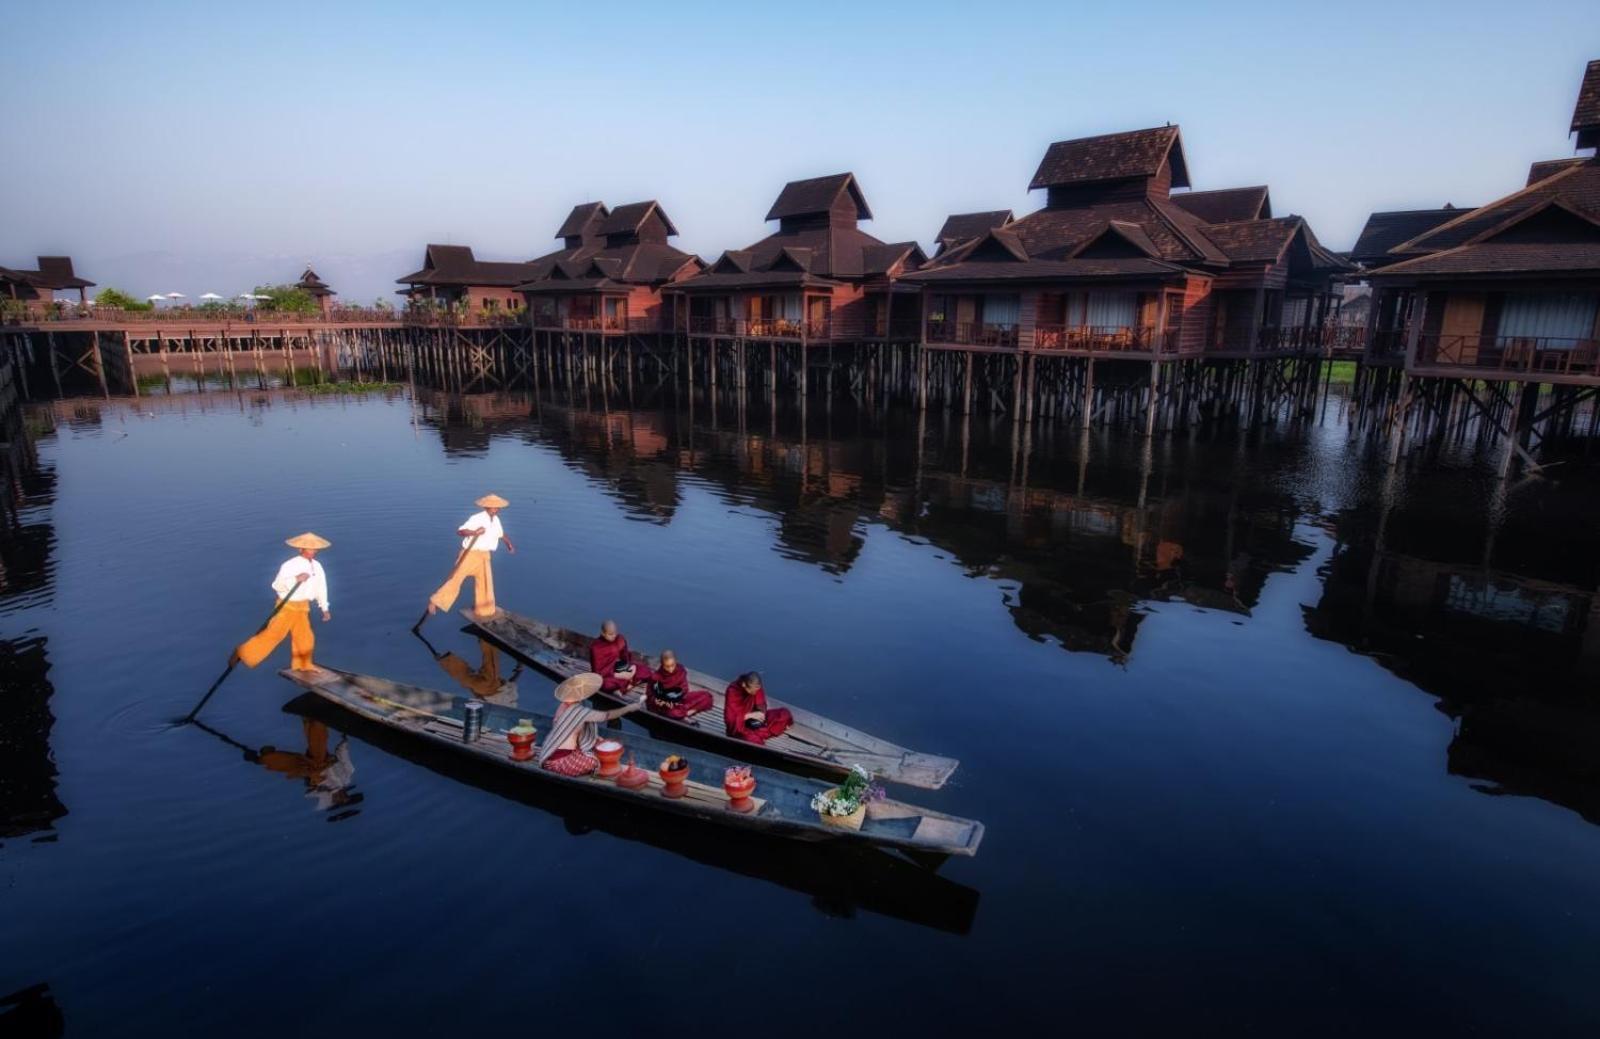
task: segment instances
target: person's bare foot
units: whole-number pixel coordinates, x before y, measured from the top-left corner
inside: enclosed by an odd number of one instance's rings
[[[429,616],[435,615],[438,611],[438,607],[431,601],[429,601],[426,610],[426,614]]]

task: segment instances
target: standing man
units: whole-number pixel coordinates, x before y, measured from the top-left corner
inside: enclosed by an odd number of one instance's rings
[[[316,670],[312,657],[315,640],[310,621],[310,606],[313,601],[320,607],[324,623],[331,620],[327,581],[322,565],[316,561],[317,552],[331,546],[330,542],[313,533],[308,532],[286,540],[286,544],[298,550],[298,554],[281,565],[270,586],[281,604],[263,629],[235,649],[229,663],[242,662],[253,668],[273,652],[287,635],[291,642],[291,667],[299,672]]]
[[[497,513],[510,503],[496,494],[488,494],[474,502],[483,509],[469,517],[456,532],[462,539],[462,551],[450,576],[430,599],[423,620],[441,610],[448,611],[454,604],[464,581],[470,576],[474,582],[474,611],[477,616],[488,617],[496,613],[491,562],[492,555],[503,541],[508,552],[515,553],[515,546],[504,533]]]

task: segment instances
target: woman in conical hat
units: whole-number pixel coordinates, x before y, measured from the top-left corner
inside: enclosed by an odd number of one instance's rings
[[[560,704],[537,757],[542,768],[569,776],[585,775],[595,770],[599,763],[590,753],[598,741],[598,725],[637,711],[645,705],[644,697],[621,708],[610,711],[596,711],[586,705],[586,701],[600,690],[603,681],[600,675],[588,671],[567,679],[556,687],[554,694]]]
[[[287,635],[291,643],[291,668],[301,671],[317,670],[311,658],[315,640],[310,621],[310,606],[314,602],[319,606],[324,622],[331,620],[327,580],[322,565],[315,560],[318,552],[331,546],[331,542],[309,531],[287,539],[285,543],[299,552],[280,566],[270,586],[281,605],[263,629],[236,649],[232,658],[254,668],[272,652]]]
[[[515,554],[515,546],[505,534],[498,516],[499,511],[510,504],[505,498],[491,493],[474,501],[483,510],[470,516],[461,524],[456,533],[462,538],[461,551],[454,569],[443,585],[430,598],[423,619],[439,611],[447,611],[452,608],[465,580],[470,577],[474,582],[474,613],[482,617],[492,616],[496,611],[491,561],[493,554],[503,541],[508,552]]]

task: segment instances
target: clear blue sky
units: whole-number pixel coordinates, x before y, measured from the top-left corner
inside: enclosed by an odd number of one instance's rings
[[[1195,188],[1269,183],[1276,212],[1304,213],[1329,247],[1348,248],[1369,210],[1483,202],[1520,185],[1530,160],[1573,154],[1566,128],[1585,60],[1600,56],[1600,3],[1586,2],[1258,4],[949,4],[455,3],[311,4],[140,4],[10,5],[0,41],[0,84],[8,101],[0,189],[0,265],[59,251],[91,261],[140,252],[344,255],[415,252],[431,240],[472,244],[484,258],[527,258],[548,250],[558,221],[576,201],[659,198],[682,232],[680,246],[710,256],[760,237],[766,208],[786,179],[855,170],[878,217],[867,228],[886,240],[930,240],[947,212],[1040,205],[1024,188],[1049,141],[1171,122],[1181,124]]]

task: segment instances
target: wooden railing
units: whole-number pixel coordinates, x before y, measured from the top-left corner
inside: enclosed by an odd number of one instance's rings
[[[1035,349],[1042,351],[1062,351],[1096,353],[1134,353],[1175,354],[1179,352],[1180,340],[1177,329],[1159,331],[1153,326],[1074,326],[1050,324],[1040,324],[1035,329]]]
[[[567,316],[535,313],[532,318],[532,327],[538,330],[622,333],[649,333],[657,330],[655,322],[651,319],[638,317],[606,316]]]
[[[440,308],[414,307],[404,311],[400,318],[405,324],[426,327],[444,327],[483,326],[506,327],[525,326],[528,320],[526,311],[521,309],[505,310],[461,310]]]
[[[800,320],[781,318],[732,319],[728,318],[690,316],[689,321],[690,334],[758,338],[825,340],[831,336],[831,322],[827,319]]]
[[[1567,375],[1600,375],[1600,340],[1592,338],[1532,337],[1425,334],[1418,337],[1416,363],[1420,367],[1457,367],[1480,370]]]
[[[1262,352],[1286,351],[1306,354],[1338,354],[1342,356],[1358,356],[1365,346],[1366,336],[1364,327],[1330,324],[1319,327],[1265,328],[1259,329],[1255,350]]]
[[[0,307],[0,322],[9,325],[29,325],[36,324],[69,325],[75,322],[130,324],[164,324],[176,327],[188,324],[249,324],[316,323],[337,324],[360,323],[396,323],[407,319],[402,311],[390,308],[334,307],[326,314],[319,310],[307,313],[229,306],[209,307],[163,306],[150,310],[131,310],[110,306],[87,306],[74,304],[69,306]]]
[[[990,347],[994,348],[1013,349],[1018,346],[1018,334],[1015,324],[949,321],[942,319],[932,319],[927,324],[927,338],[929,342]]]

